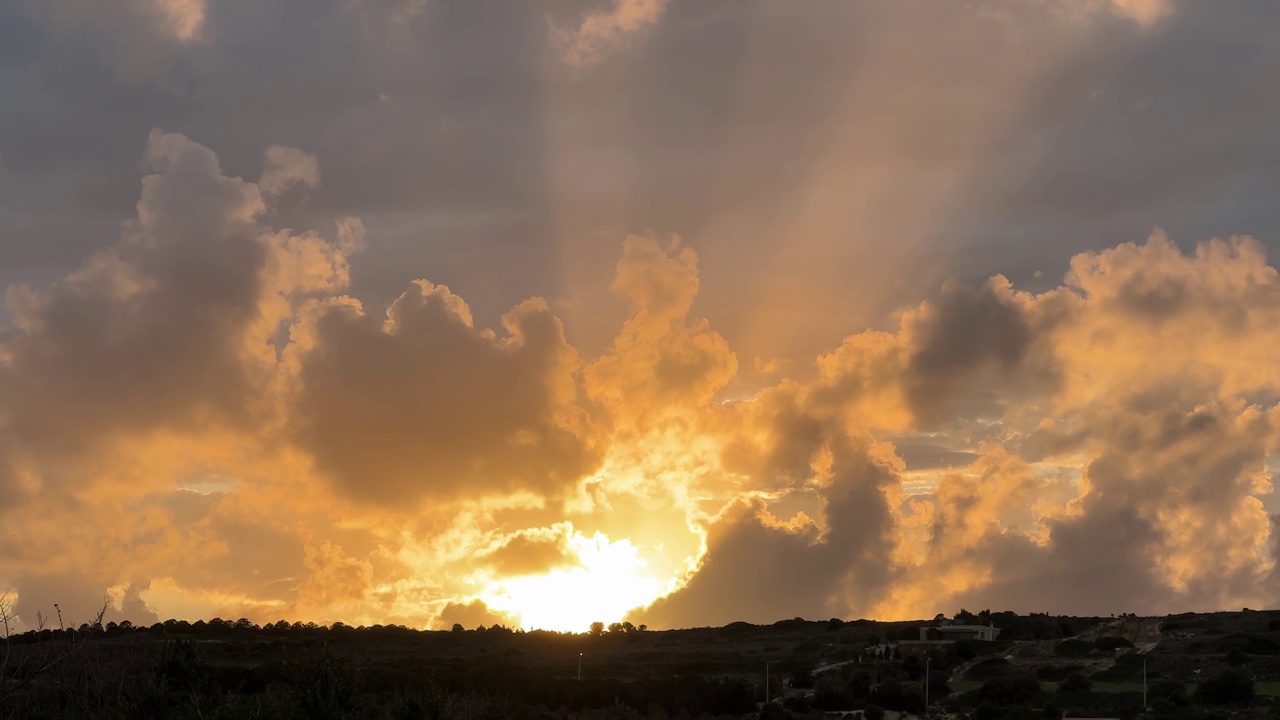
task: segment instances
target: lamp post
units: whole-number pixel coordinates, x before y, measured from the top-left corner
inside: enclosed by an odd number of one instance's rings
[[[926,719],[929,714],[929,685],[930,677],[929,679],[931,658],[926,656],[925,696],[925,705],[924,712]]]
[[[580,683],[581,680],[582,668],[582,659],[583,653],[580,651],[578,661],[577,675],[577,679]]]
[[[767,660],[766,665],[766,705],[768,705],[770,701],[770,664]]]

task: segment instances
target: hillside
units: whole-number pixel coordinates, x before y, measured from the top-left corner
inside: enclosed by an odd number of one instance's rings
[[[919,631],[936,621],[895,622],[787,619],[770,625],[735,623],[723,627],[656,631],[617,626],[599,634],[567,634],[494,628],[444,632],[380,626],[361,628],[278,623],[259,628],[247,621],[169,622],[148,627],[108,626],[25,633],[9,638],[0,691],[0,715],[20,717],[299,717],[415,718],[510,717],[821,717],[827,712],[877,709],[916,715],[924,711],[926,666],[933,713],[986,718],[1061,717],[1063,713],[1132,717],[1141,710],[1144,668],[1152,717],[1274,717],[1280,688],[1280,610],[1158,617],[1081,618],[1005,613],[957,614],[958,621],[1000,628],[996,642],[919,643]]]

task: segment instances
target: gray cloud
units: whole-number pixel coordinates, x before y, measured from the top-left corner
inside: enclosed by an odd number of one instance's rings
[[[613,245],[597,240],[651,227],[680,232],[698,245],[710,267],[701,302],[744,356],[809,355],[950,274],[971,278],[1002,270],[1018,280],[1058,265],[1075,252],[1141,236],[1156,223],[1187,239],[1236,230],[1270,238],[1280,223],[1271,203],[1277,146],[1268,124],[1272,74],[1265,33],[1276,10],[1264,2],[1230,7],[1180,2],[1157,29],[1102,10],[1076,20],[1016,3],[986,2],[975,11],[950,3],[811,3],[802,11],[765,3],[671,2],[640,45],[581,76],[560,67],[547,17],[566,22],[605,3],[488,4],[442,0],[412,14],[396,3],[210,3],[199,42],[177,43],[156,22],[93,24],[16,0],[6,0],[7,27],[34,26],[13,49],[4,89],[15,109],[0,120],[0,153],[24,190],[6,210],[18,214],[17,237],[4,243],[6,281],[73,263],[101,232],[128,215],[138,139],[158,124],[216,144],[234,175],[255,165],[262,147],[281,142],[315,153],[330,175],[308,213],[361,214],[376,238],[354,274],[360,296],[387,303],[423,268],[471,299],[485,324],[526,296],[584,294],[583,281],[607,274]],[[164,54],[142,66],[166,69],[163,81],[119,76],[117,46]],[[847,310],[815,314],[802,335],[777,307],[819,306],[826,298]],[[572,330],[597,344],[608,338],[608,323],[577,311],[565,313]],[[761,288],[759,303],[742,303],[732,291],[746,283]],[[803,284],[768,277],[783,268]],[[914,47],[910,59],[897,58],[894,47]]]

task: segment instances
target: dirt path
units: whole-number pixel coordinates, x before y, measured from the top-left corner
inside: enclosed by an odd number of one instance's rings
[[[1093,641],[1103,637],[1121,637],[1134,643],[1134,654],[1146,654],[1156,647],[1161,639],[1161,621],[1155,618],[1118,618],[1099,624],[1074,637],[1083,641]],[[1001,655],[1015,665],[1071,664],[1082,665],[1090,674],[1115,665],[1115,658],[1058,658],[1055,654],[1055,649],[1060,640],[1040,640],[1036,641],[1017,641]],[[961,664],[952,669],[949,677],[953,680],[961,680],[971,667],[988,658],[980,657]]]
[[[1161,621],[1154,618],[1147,618],[1143,620],[1137,636],[1134,640],[1137,653],[1142,654],[1148,653],[1158,645],[1161,639]]]

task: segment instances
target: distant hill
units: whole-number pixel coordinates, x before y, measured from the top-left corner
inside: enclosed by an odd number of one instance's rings
[[[825,712],[859,710],[918,713],[924,710],[927,680],[930,709],[957,717],[1003,718],[1081,716],[1134,717],[1141,710],[1144,672],[1151,718],[1278,717],[1280,707],[1280,610],[1154,617],[1072,617],[962,612],[947,620],[999,627],[998,641],[919,642],[920,628],[937,625],[939,619],[898,622],[788,619],[764,626],[737,622],[722,627],[656,631],[618,625],[597,633],[522,632],[500,627],[447,631],[421,631],[395,626],[354,627],[280,623],[259,627],[247,621],[167,622],[145,627],[107,624],[10,636],[0,681],[0,716],[12,717],[433,717],[823,717]]]

